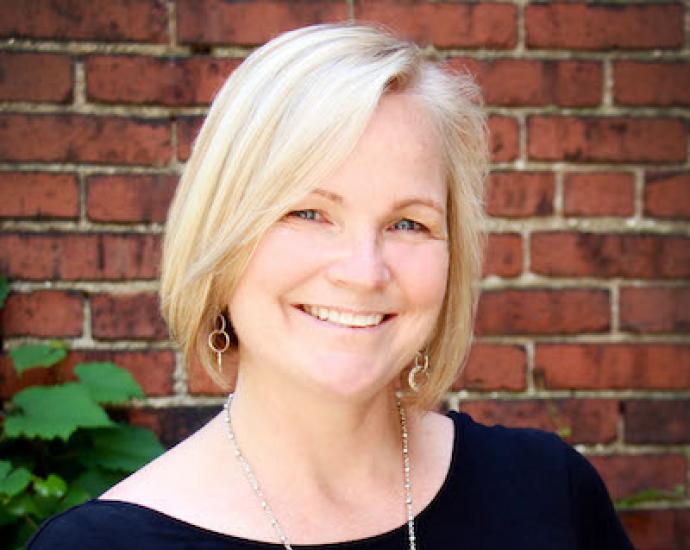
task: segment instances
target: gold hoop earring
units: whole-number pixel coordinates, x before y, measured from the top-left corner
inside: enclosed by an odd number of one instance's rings
[[[408,375],[408,383],[413,392],[417,393],[422,385],[428,381],[429,375],[429,358],[428,351],[426,350],[416,352],[414,365]],[[423,379],[419,380],[420,375]]]
[[[222,370],[222,355],[230,346],[231,341],[230,336],[226,330],[226,321],[224,315],[218,314],[215,323],[215,328],[209,333],[208,340],[208,344],[212,351],[216,353],[217,357],[217,366],[219,374]],[[218,339],[222,339],[223,345],[219,347],[216,344]]]

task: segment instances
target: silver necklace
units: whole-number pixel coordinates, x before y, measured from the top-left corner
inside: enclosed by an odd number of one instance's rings
[[[231,406],[234,394],[230,394],[224,406],[225,412],[225,420],[227,428],[228,436],[234,448],[234,454],[261,507],[266,514],[273,529],[280,543],[288,550],[293,550],[282,527],[266,499],[251,466],[242,453],[234,433],[231,420]],[[399,415],[402,441],[403,481],[407,519],[409,550],[416,550],[416,540],[414,526],[411,473],[408,440],[408,430],[405,410],[401,403],[400,399],[396,397],[396,401]]]

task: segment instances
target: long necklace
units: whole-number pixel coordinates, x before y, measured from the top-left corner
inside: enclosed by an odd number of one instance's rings
[[[225,412],[225,420],[227,428],[228,436],[234,448],[234,454],[261,507],[266,514],[273,529],[278,539],[286,549],[292,550],[284,530],[278,520],[266,499],[251,466],[242,453],[233,430],[231,419],[231,406],[234,394],[230,394],[224,406]],[[416,540],[414,526],[411,474],[408,440],[408,431],[405,410],[401,403],[400,399],[396,397],[397,407],[399,415],[402,441],[403,474],[403,482],[407,519],[409,550],[416,550]]]

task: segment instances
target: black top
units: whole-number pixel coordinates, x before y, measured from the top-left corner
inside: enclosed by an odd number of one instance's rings
[[[441,549],[488,550],[572,550],[604,550],[633,549],[616,515],[605,487],[596,471],[585,458],[555,435],[532,429],[510,429],[499,426],[487,427],[477,423],[464,413],[450,412],[456,430],[451,466],[439,493],[415,520],[418,548],[422,550]],[[59,550],[124,549],[279,550],[281,545],[252,541],[207,530],[139,505],[119,501],[91,500],[47,521],[29,543],[28,550]],[[408,547],[406,525],[380,535],[356,541],[321,545],[317,547],[335,550],[402,550]],[[318,546],[296,546],[293,548],[313,549]]]

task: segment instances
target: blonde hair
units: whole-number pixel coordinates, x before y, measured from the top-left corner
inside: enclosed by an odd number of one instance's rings
[[[230,76],[214,100],[187,163],[171,207],[164,239],[160,296],[162,313],[187,362],[196,355],[216,381],[221,382],[213,365],[213,355],[208,346],[208,336],[263,234],[299,200],[334,171],[353,149],[384,93],[407,93],[418,96],[430,112],[441,137],[447,165],[450,267],[445,302],[428,346],[432,368],[428,382],[410,399],[422,408],[433,408],[454,381],[470,347],[478,293],[476,282],[481,273],[482,245],[482,188],[487,165],[485,121],[477,87],[469,76],[451,74],[425,58],[418,47],[370,25],[343,24],[315,25],[282,34],[253,52]]]

